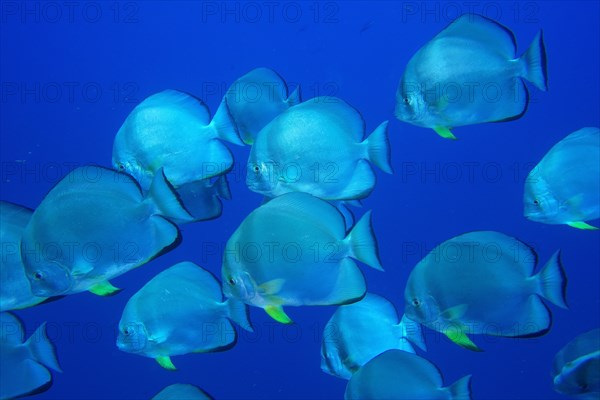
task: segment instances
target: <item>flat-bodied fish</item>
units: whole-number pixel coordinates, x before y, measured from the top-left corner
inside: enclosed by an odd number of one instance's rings
[[[251,190],[272,198],[288,192],[305,192],[326,200],[352,200],[366,198],[374,189],[376,178],[371,162],[387,173],[391,173],[389,141],[387,135],[387,121],[383,122],[369,137],[365,139],[365,122],[358,111],[341,99],[333,97],[317,97],[292,107],[279,115],[260,131],[252,147],[248,161],[246,183]]]
[[[440,244],[415,266],[409,277],[405,291],[405,313],[407,317],[447,336],[457,344],[471,350],[479,351],[478,347],[468,338],[467,333],[511,337],[540,335],[547,332],[551,325],[551,312],[541,300],[546,299],[560,307],[567,308],[565,294],[567,280],[560,261],[560,251],[556,252],[537,274],[533,274],[538,258],[534,250],[526,244],[515,238],[494,231],[476,231],[457,236]]]
[[[542,31],[538,33],[530,47],[519,59],[516,55],[516,40],[513,33],[506,27],[491,19],[475,14],[465,14],[459,17],[418,51],[409,61],[400,82],[396,96],[396,116],[399,120],[423,127],[432,128],[442,137],[456,139],[450,130],[455,127],[490,122],[497,122],[516,119],[525,114],[529,102],[529,95],[524,80],[528,80],[541,90],[547,90],[546,54]]]
[[[369,361],[354,374],[347,384],[344,399],[348,400],[385,399],[393,400],[400,399],[422,400],[445,399],[467,400],[471,398],[470,387],[471,375],[467,375],[448,387],[443,387],[443,378],[437,367],[427,360],[415,354],[399,350],[388,350]]]
[[[272,69],[261,67],[252,70],[235,81],[230,87],[225,95],[226,102],[232,117],[236,124],[242,140],[247,144],[252,144],[259,131],[278,115],[292,106],[301,102],[299,85],[290,95],[285,80]]]
[[[21,322],[13,315],[9,313],[0,313],[0,399],[11,399],[46,390],[51,386],[52,376],[48,367],[58,372],[62,372],[56,357],[54,346],[47,337],[44,322],[25,342],[23,328]]]
[[[139,186],[130,175],[97,166],[88,166],[75,169],[63,178],[46,196],[33,214],[23,233],[21,251],[27,277],[34,295],[47,297],[87,291],[100,295],[114,294],[118,289],[110,284],[109,280],[145,263],[164,252],[178,245],[180,236],[177,226],[165,218],[192,219],[182,207],[161,171],[156,175],[147,197],[143,196]]]
[[[375,294],[367,293],[363,299],[355,303],[340,306],[328,322],[324,330],[321,348],[321,369],[325,372],[344,379],[350,379],[353,373],[374,357],[390,349],[397,349],[415,353],[410,341],[424,349],[424,344],[420,324],[414,322],[405,317],[400,320],[393,304],[384,298]]]
[[[47,298],[35,296],[31,292],[31,288],[25,272],[21,257],[20,246],[22,232],[29,221],[33,211],[25,207],[4,201],[0,201],[0,312],[30,307],[43,302]]]
[[[233,157],[230,151],[221,140],[241,145],[243,144],[233,123],[230,119],[226,103],[222,102],[212,120],[207,106],[200,100],[188,94],[174,90],[165,90],[147,98],[131,112],[117,133],[113,146],[113,166],[132,175],[139,183],[144,191],[148,190],[157,171],[162,168],[167,178],[176,188],[184,184],[217,176],[226,172],[233,166]]]
[[[353,259],[358,260],[376,269],[382,270],[377,251],[377,242],[372,229],[370,212],[366,213],[347,234],[343,217],[330,203],[305,193],[290,193],[277,197],[253,211],[240,225],[227,242],[224,252],[222,269],[223,289],[226,297],[234,297],[250,305],[262,308],[274,319],[283,323],[292,322],[283,310],[283,306],[324,305],[345,304],[359,301],[366,292],[365,279]]]
[[[132,296],[125,307],[119,325],[119,333],[117,344],[120,350],[153,358],[163,367],[172,370],[176,369],[169,357],[179,355],[225,350],[233,346],[236,341],[236,331],[228,320],[231,319],[247,330],[252,330],[247,315],[247,306],[235,299],[228,299],[224,302],[220,284],[211,273],[190,262],[182,262],[171,267],[157,275]]]
[[[166,387],[154,396],[151,400],[212,400],[213,398],[201,389],[193,385],[187,384],[174,384]]]
[[[580,399],[587,399],[591,400],[600,398],[600,329],[594,329],[576,337],[558,352],[554,358],[552,375],[553,379],[554,388],[557,392]]]
[[[590,229],[594,230],[599,228],[584,222],[600,218],[600,129],[593,127],[587,127],[572,133],[553,146],[550,150],[529,174],[526,180],[524,195],[524,214],[528,219],[549,224],[564,224],[581,229]]]

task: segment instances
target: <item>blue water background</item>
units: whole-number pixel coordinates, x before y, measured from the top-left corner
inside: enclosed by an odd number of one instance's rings
[[[554,143],[583,126],[599,126],[599,14],[599,2],[359,2],[69,2],[2,2],[0,33],[2,199],[35,208],[50,188],[74,167],[91,163],[110,166],[113,137],[132,108],[147,96],[167,88],[185,90],[202,98],[214,113],[228,85],[255,66],[273,67],[294,86],[301,83],[304,99],[320,95],[340,96],[362,112],[369,132],[388,118],[395,175],[377,174],[377,187],[357,215],[371,209],[385,274],[361,265],[371,291],[387,297],[402,311],[404,286],[412,267],[437,244],[457,234],[480,229],[502,231],[535,246],[542,264],[560,248],[568,278],[569,311],[552,306],[554,325],[548,335],[530,340],[476,336],[472,339],[486,351],[474,354],[427,330],[429,351],[421,354],[439,366],[447,385],[467,374],[473,374],[472,393],[478,399],[561,399],[551,388],[550,368],[554,353],[576,335],[600,325],[600,264],[599,233],[530,222],[522,216],[523,181],[529,171]],[[261,203],[261,197],[245,188],[244,167],[249,149],[231,145],[237,164],[229,177],[234,198],[225,204],[222,218],[182,227],[183,242],[177,249],[113,281],[124,292],[106,299],[85,292],[17,313],[26,324],[27,335],[46,320],[64,372],[54,374],[54,385],[38,399],[147,399],[168,384],[181,382],[197,384],[218,399],[342,399],[346,382],[319,371],[322,329],[335,307],[287,308],[296,324],[288,327],[275,323],[259,308],[250,309],[256,334],[241,333],[236,347],[227,352],[173,357],[178,372],[165,371],[153,360],[119,351],[115,345],[116,327],[127,299],[157,273],[179,261],[192,260],[220,276],[221,248],[245,216]],[[533,89],[528,113],[518,121],[456,128],[457,142],[440,139],[433,131],[402,123],[394,118],[395,91],[405,65],[415,51],[457,16],[471,8],[508,26],[516,34],[519,56],[527,48],[538,30],[543,28],[549,63],[549,93]]]

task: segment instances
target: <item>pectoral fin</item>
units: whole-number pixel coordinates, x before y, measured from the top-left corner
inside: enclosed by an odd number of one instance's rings
[[[566,200],[566,202],[571,209],[579,209],[584,199],[584,195],[580,193]]]
[[[120,292],[122,290],[118,288],[113,286],[109,281],[105,281],[97,284],[88,289],[91,293],[101,296],[109,296],[114,295]]]
[[[450,130],[449,128],[440,126],[437,126],[433,128],[436,133],[440,136],[447,139],[451,139],[455,140],[457,139]]]
[[[272,317],[275,320],[281,323],[286,324],[290,324],[294,322],[287,316],[282,307],[278,305],[269,305],[264,308],[268,315]]]
[[[270,296],[275,295],[280,292],[282,287],[286,280],[282,279],[274,279],[269,281],[265,282],[258,286],[259,293],[264,294],[262,295]]]
[[[169,356],[160,356],[156,358],[156,360],[160,366],[166,369],[171,371],[175,371],[176,369]]]
[[[468,304],[459,304],[461,305],[454,306],[449,308],[445,310],[440,314],[440,318],[450,321],[455,322],[453,321],[458,321],[465,315],[468,308]]]
[[[81,263],[77,263],[71,271],[71,275],[76,276],[84,275],[93,270],[93,266],[91,264],[87,263],[83,263],[79,262]]]

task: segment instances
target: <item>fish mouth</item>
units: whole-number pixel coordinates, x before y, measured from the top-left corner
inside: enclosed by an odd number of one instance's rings
[[[405,310],[405,314],[407,318],[411,320],[416,322],[420,322],[420,321],[415,311],[412,307],[406,307]]]
[[[256,193],[268,196],[270,192],[269,188],[265,187],[267,186],[255,180],[250,181],[249,183],[248,179],[246,182],[247,188]]]
[[[527,212],[527,210],[525,210],[524,215],[525,218],[531,221],[536,222],[545,222],[546,218],[545,218],[544,214],[543,214],[539,212]]]
[[[47,298],[59,296],[67,292],[68,288],[64,290],[52,290],[40,287],[32,287],[31,291],[34,296],[39,297],[45,297]]]

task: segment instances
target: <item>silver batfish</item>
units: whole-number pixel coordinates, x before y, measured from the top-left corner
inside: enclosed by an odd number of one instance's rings
[[[437,367],[427,360],[415,354],[399,350],[391,349],[377,356],[368,362],[355,373],[347,384],[344,399],[349,400],[378,399],[394,400],[398,399],[425,400],[442,399],[467,400],[471,398],[470,387],[471,375],[465,376],[448,387],[443,387],[443,378]]]
[[[600,329],[594,329],[578,336],[570,342],[557,353],[554,359],[552,373],[554,388],[557,392],[580,399],[587,399],[591,400],[600,398]]]
[[[97,166],[87,166],[75,169],[61,180],[46,196],[33,214],[23,233],[21,244],[21,252],[26,273],[31,285],[32,293],[38,296],[54,296],[75,293],[88,290],[101,296],[115,293],[118,289],[111,285],[109,280],[145,263],[178,244],[180,236],[177,226],[165,217],[173,217],[179,220],[192,219],[182,207],[161,170],[156,176],[147,196],[143,196],[138,184],[129,175]]]
[[[329,374],[345,379],[350,379],[353,373],[374,357],[390,349],[397,349],[414,353],[411,342],[422,348],[425,347],[421,331],[420,324],[414,322],[405,317],[399,320],[395,307],[386,298],[368,292],[363,299],[356,303],[340,306],[328,322],[324,330],[321,348],[321,369]]]
[[[551,312],[543,302],[543,298],[562,308],[567,308],[565,296],[567,280],[560,259],[560,252],[556,252],[539,272],[533,275],[539,258],[533,249],[517,239],[498,232],[488,231],[476,231],[457,236],[440,244],[416,265],[410,274],[405,290],[405,313],[409,318],[445,335],[459,345],[474,351],[481,350],[468,338],[467,333],[509,337],[542,335],[551,328]]]
[[[371,162],[387,173],[392,173],[390,162],[390,149],[387,133],[387,121],[380,124],[370,136],[365,139],[365,122],[358,111],[341,99],[333,97],[317,97],[292,107],[278,116],[260,131],[252,147],[248,161],[246,183],[251,190],[272,198],[288,192],[305,192],[326,200],[352,200],[365,198],[373,191],[376,181],[376,177]]]
[[[477,14],[463,14],[419,50],[408,62],[397,91],[395,115],[399,120],[419,126],[432,128],[442,137],[456,139],[449,129],[460,126],[517,119],[525,114],[529,101],[529,95],[524,80],[528,80],[541,90],[547,90],[547,79],[546,54],[542,31],[538,33],[530,47],[520,58],[516,56],[516,39],[509,29],[495,21]]]
[[[208,107],[200,100],[188,94],[174,90],[165,90],[147,98],[132,111],[116,134],[113,146],[113,166],[132,175],[139,183],[144,191],[148,190],[156,172],[162,167],[168,180],[176,187],[189,183],[220,175],[226,172],[232,167],[233,157],[230,151],[221,140],[241,145],[243,144],[229,115],[226,103],[222,102],[212,121]]]
[[[247,317],[247,306],[233,298],[224,302],[220,284],[212,274],[191,262],[182,262],[171,267],[157,275],[132,296],[125,308],[119,324],[119,334],[116,345],[124,351],[156,359],[159,364],[167,369],[175,369],[170,357],[194,352],[198,353],[222,350],[232,347],[236,340],[236,332],[228,319],[233,320],[245,329],[252,330]]]
[[[570,134],[555,145],[550,150],[529,174],[526,180],[524,194],[524,214],[528,219],[549,224],[566,224],[575,228],[595,230],[599,228],[584,222],[600,218],[600,129],[593,127],[581,129]]]
[[[0,200],[0,312],[29,307],[36,305],[46,300],[46,297],[39,297],[32,294],[28,278],[27,279],[21,257],[20,246],[21,238],[23,230],[30,220],[33,211],[25,207]]]
[[[240,225],[227,242],[223,255],[222,274],[225,296],[236,298],[250,305],[262,308],[274,319],[283,323],[292,323],[291,319],[284,313],[283,306],[321,305],[345,304],[359,301],[366,292],[365,280],[360,270],[352,259],[356,259],[376,269],[382,270],[378,255],[377,242],[372,229],[370,212],[366,213],[347,234],[343,216],[331,205],[325,201],[305,193],[289,193],[275,198],[252,212]]]
[[[247,144],[252,144],[259,131],[278,115],[292,106],[301,102],[299,86],[289,95],[288,87],[284,79],[272,69],[261,67],[252,70],[235,81],[230,87],[225,95],[226,102],[232,117],[236,124],[242,140]]]

